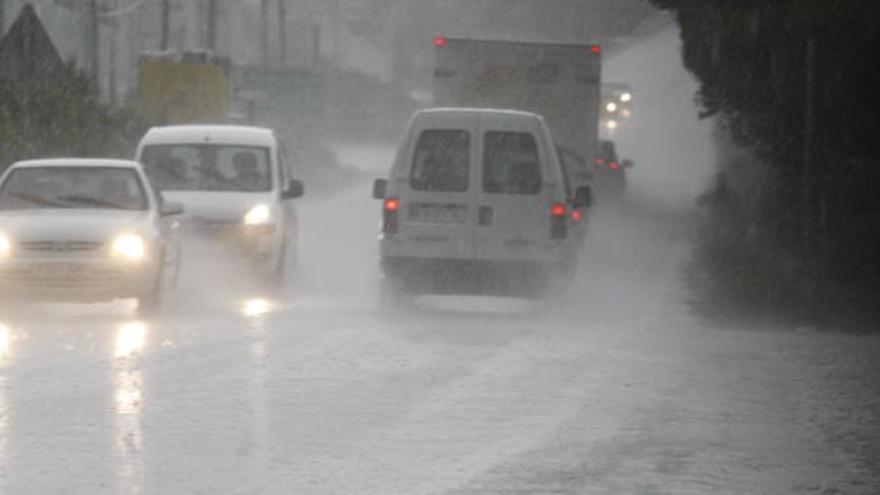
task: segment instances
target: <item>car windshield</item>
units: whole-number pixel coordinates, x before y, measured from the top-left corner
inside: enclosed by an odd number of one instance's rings
[[[268,147],[194,144],[165,145],[145,146],[142,159],[147,174],[153,184],[161,191],[267,191],[273,186]]]
[[[125,210],[145,210],[148,206],[144,190],[139,177],[133,170],[121,168],[101,167],[40,167],[38,168],[24,168],[13,170],[0,187],[0,210],[61,209],[102,209]]]
[[[617,161],[617,155],[614,143],[611,141],[600,141],[597,151],[597,157],[609,161]]]

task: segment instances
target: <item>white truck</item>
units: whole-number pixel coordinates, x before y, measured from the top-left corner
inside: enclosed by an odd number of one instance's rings
[[[598,143],[599,108],[601,103],[601,46],[593,44],[563,44],[485,40],[438,37],[434,39],[435,53],[435,68],[433,78],[433,105],[438,106],[473,107],[523,110],[541,115],[549,127],[557,144],[579,156],[583,163],[591,163]]]

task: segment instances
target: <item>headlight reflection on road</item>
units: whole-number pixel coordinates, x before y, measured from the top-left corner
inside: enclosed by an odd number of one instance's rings
[[[245,300],[241,307],[241,312],[244,317],[254,318],[266,315],[274,309],[275,305],[273,302],[267,299],[258,297]]]
[[[140,410],[143,398],[142,399],[141,373],[138,371],[127,371],[118,373],[116,388],[116,408],[118,414],[137,414]]]
[[[11,243],[8,238],[4,235],[0,233],[0,258],[4,258],[8,257],[11,253]]]
[[[12,332],[10,328],[4,324],[0,323],[0,362],[10,356],[11,346],[11,338]]]
[[[144,322],[135,321],[121,324],[117,330],[114,351],[117,360],[114,364],[115,372],[115,389],[114,400],[116,412],[116,434],[117,448],[122,462],[119,468],[120,481],[125,490],[135,492],[139,482],[137,475],[142,469],[139,453],[143,447],[143,432],[141,426],[141,413],[144,407],[144,376],[132,358],[145,348],[148,327]]]
[[[119,358],[124,358],[129,357],[143,350],[146,340],[147,328],[145,324],[141,322],[130,322],[120,326],[116,336],[114,357]]]

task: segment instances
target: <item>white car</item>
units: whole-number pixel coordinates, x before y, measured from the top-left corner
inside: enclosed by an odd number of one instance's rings
[[[214,239],[232,242],[271,279],[281,279],[290,260],[296,260],[297,234],[297,216],[292,199],[303,195],[303,183],[294,179],[283,149],[272,130],[257,127],[222,125],[183,125],[151,128],[142,139],[136,151],[136,160],[143,164],[146,174],[167,199],[182,203],[187,210],[185,229]]]
[[[373,197],[384,200],[380,243],[383,289],[395,294],[416,292],[495,293],[532,296],[543,293],[554,276],[570,273],[577,259],[578,243],[572,232],[571,212],[589,203],[589,187],[570,190],[549,131],[543,120],[533,113],[482,109],[433,109],[417,112],[412,118],[388,180],[376,180]]]
[[[163,289],[176,277],[179,257],[175,221],[168,217],[184,212],[181,205],[165,201],[152,188],[139,164],[132,161],[71,158],[17,162],[0,177],[0,292],[5,300],[94,302],[119,298],[137,298],[141,309],[155,308]]]

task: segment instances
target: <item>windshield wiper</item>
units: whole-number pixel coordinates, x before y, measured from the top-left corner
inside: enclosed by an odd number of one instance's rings
[[[49,207],[62,208],[69,208],[69,205],[63,204],[44,197],[31,194],[27,193],[13,193],[9,195],[14,198],[26,201],[30,203]]]
[[[93,206],[98,207],[123,210],[127,209],[125,206],[112,202],[97,198],[85,196],[72,195],[66,196],[57,198],[68,203]]]

